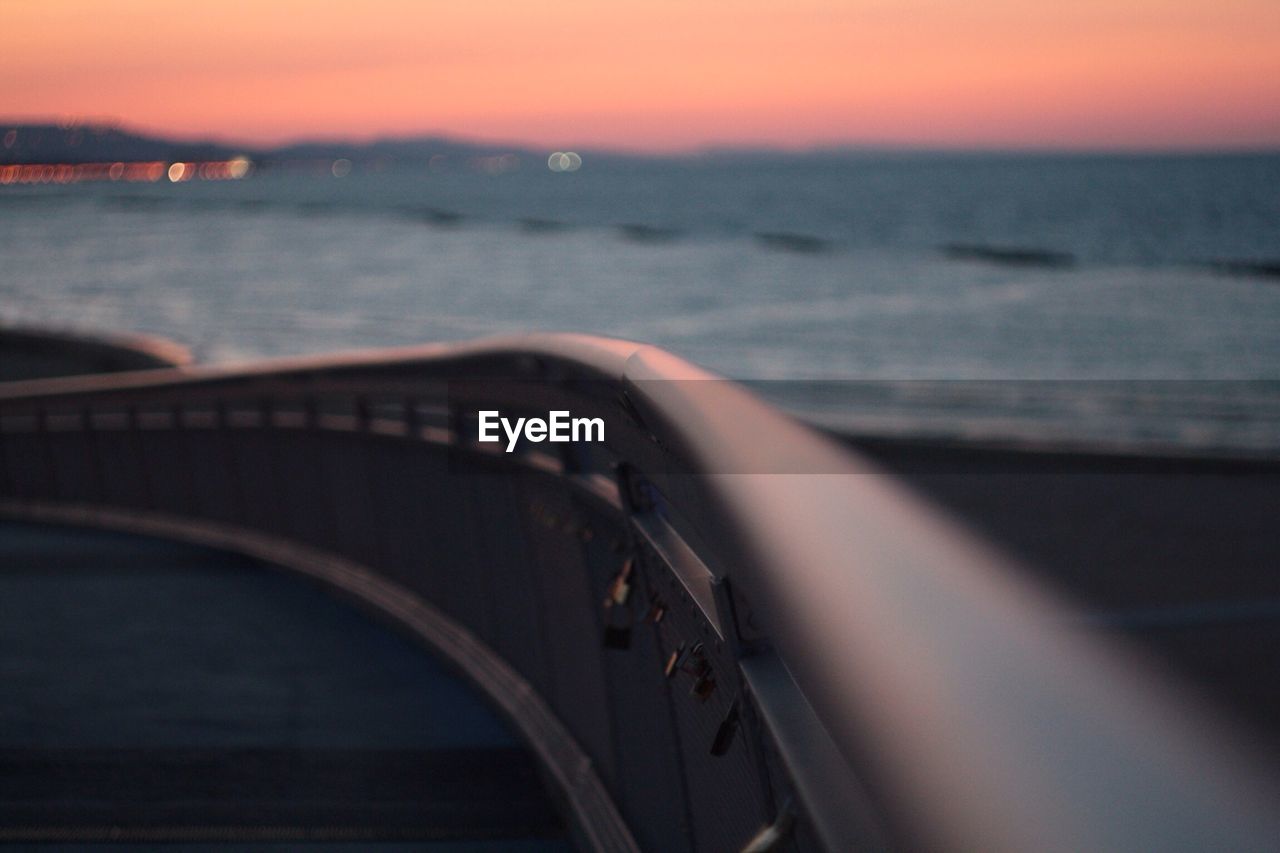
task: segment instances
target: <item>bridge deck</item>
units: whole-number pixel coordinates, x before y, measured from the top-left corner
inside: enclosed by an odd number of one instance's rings
[[[95,841],[186,842],[173,850],[236,843],[255,849],[272,840],[286,847],[308,839],[320,849],[385,849],[558,851],[571,849],[528,753],[468,686],[410,641],[306,581],[226,553],[143,538],[5,522],[0,533],[0,840],[62,842],[42,849],[70,850]]]

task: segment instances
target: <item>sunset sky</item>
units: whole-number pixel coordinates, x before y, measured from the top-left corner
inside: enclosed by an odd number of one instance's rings
[[[1280,0],[683,0],[553,0],[549,2],[404,0],[181,3],[150,0],[0,0],[0,119],[109,118],[151,131],[262,142],[308,137],[364,137],[429,132],[541,144],[675,150],[711,145],[811,146],[849,143],[976,147],[1280,147]]]

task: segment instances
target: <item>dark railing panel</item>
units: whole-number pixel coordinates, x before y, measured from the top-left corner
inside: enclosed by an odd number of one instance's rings
[[[539,687],[541,693],[576,734],[586,751],[595,758],[598,771],[607,784],[621,775],[616,764],[605,678],[605,650],[599,639],[603,633],[600,616],[603,584],[592,584],[591,569],[599,576],[607,575],[609,562],[621,566],[622,556],[606,557],[594,566],[588,566],[581,538],[582,522],[568,495],[553,480],[540,478],[523,483],[520,496],[529,567],[534,579],[534,598],[522,606],[534,606],[541,614],[541,642],[547,661]],[[493,479],[493,475],[482,475],[478,483]],[[506,573],[499,572],[495,583],[499,584]],[[529,511],[536,506],[538,518]]]
[[[56,486],[51,465],[48,459],[48,448],[41,435],[36,432],[34,427],[23,423],[10,429],[26,429],[22,432],[11,432],[4,435],[4,455],[5,495],[28,501],[52,500],[56,494]],[[35,423],[35,417],[15,419]]]

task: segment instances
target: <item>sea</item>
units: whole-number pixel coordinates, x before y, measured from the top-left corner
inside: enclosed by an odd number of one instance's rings
[[[574,331],[646,341],[750,386],[805,419],[848,432],[1272,456],[1280,453],[1280,153],[1128,155],[845,151],[790,154],[718,152],[679,158],[631,158],[585,153],[577,171],[553,171],[540,155],[441,163],[319,163],[253,171],[243,180],[0,186],[0,324],[161,335],[186,344],[201,362],[220,363],[536,331]]]

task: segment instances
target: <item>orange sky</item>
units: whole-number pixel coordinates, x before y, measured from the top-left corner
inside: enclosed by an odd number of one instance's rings
[[[128,0],[0,0],[0,117],[110,117],[154,131],[260,141],[312,136],[361,136],[429,132],[529,142],[553,147],[598,145],[665,150],[716,144],[824,145],[844,142],[948,146],[1227,147],[1280,145],[1280,0],[598,0],[462,0],[284,0],[223,0],[211,4]]]

